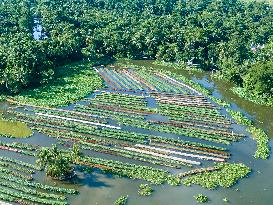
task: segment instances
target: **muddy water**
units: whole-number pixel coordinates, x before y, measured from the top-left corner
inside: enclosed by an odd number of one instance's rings
[[[151,197],[139,197],[137,193],[139,184],[144,183],[144,181],[121,178],[102,173],[96,169],[92,174],[80,174],[76,180],[77,184],[73,185],[65,183],[59,183],[60,185],[77,188],[82,193],[78,196],[69,197],[69,203],[73,205],[112,205],[117,198],[121,195],[129,195],[128,205],[193,205],[197,204],[193,196],[200,193],[207,195],[211,201],[207,204],[217,205],[226,204],[223,200],[225,197],[229,200],[229,204],[240,205],[269,205],[273,204],[273,182],[272,178],[273,162],[272,156],[269,160],[255,160],[252,156],[255,151],[255,142],[249,137],[242,141],[234,144],[230,149],[232,156],[230,162],[242,162],[254,169],[248,179],[243,179],[237,184],[229,189],[224,189],[220,188],[216,190],[212,191],[204,189],[198,186],[187,187],[183,186],[174,187],[167,185],[154,186],[155,191]],[[229,89],[232,85],[219,81],[211,79],[207,73],[195,73],[183,72],[183,74],[202,84],[206,87],[212,89],[215,96],[220,97],[229,102],[232,103],[232,107],[243,111],[251,117],[259,127],[260,126],[273,136],[273,120],[269,118],[273,115],[273,109],[268,107],[258,106],[250,102],[244,101],[233,94]],[[19,139],[18,141],[48,146],[56,141],[36,133],[33,137],[26,139]],[[37,176],[39,181],[43,181],[50,184],[57,183],[43,177],[43,172]],[[133,61],[133,63],[146,66],[152,66],[151,61]],[[0,155],[4,154],[11,156],[15,154],[0,151]],[[0,105],[0,109],[8,106],[6,105]],[[33,162],[34,159],[25,159],[25,160]],[[14,139],[5,139],[5,141],[11,141]],[[21,156],[20,159],[24,160],[24,156]],[[71,105],[68,109],[74,108]],[[239,125],[238,129],[243,130]],[[153,106],[153,101],[149,103]],[[269,145],[273,145],[272,140]]]

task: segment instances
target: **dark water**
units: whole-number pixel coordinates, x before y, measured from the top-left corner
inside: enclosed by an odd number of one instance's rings
[[[222,199],[226,197],[229,201],[229,204],[240,205],[269,205],[273,204],[273,180],[271,176],[273,168],[273,160],[272,156],[269,160],[257,160],[253,158],[256,147],[255,143],[249,136],[244,140],[234,144],[230,148],[232,155],[230,162],[242,162],[251,167],[252,171],[249,177],[243,179],[237,184],[229,189],[220,188],[212,191],[204,189],[198,186],[187,187],[183,186],[174,187],[167,185],[152,186],[155,190],[151,197],[139,197],[137,192],[139,184],[144,183],[144,181],[127,179],[104,174],[97,170],[90,174],[80,174],[76,180],[79,184],[73,185],[65,183],[58,183],[60,185],[77,188],[81,194],[77,196],[69,196],[69,203],[73,205],[112,205],[117,198],[121,195],[129,195],[128,205],[193,205],[197,204],[193,196],[201,193],[207,195],[211,201],[207,204],[217,205],[226,204]],[[207,73],[197,73],[183,72],[184,75],[191,78],[209,88],[214,90],[214,95],[232,103],[232,107],[245,112],[254,120],[257,125],[263,128],[273,137],[273,108],[256,105],[250,102],[240,99],[232,93],[229,89],[232,85],[224,82],[211,79]],[[44,146],[48,146],[56,141],[52,139],[49,139],[41,134],[35,133],[35,135],[28,139],[20,139],[21,142],[40,144]],[[39,181],[43,181],[50,184],[56,183],[49,179],[45,179],[42,172],[37,176]],[[151,61],[131,61],[139,65],[152,66]],[[243,127],[239,126],[235,129],[244,131]],[[148,106],[155,105],[151,99]],[[7,105],[0,105],[0,108],[7,107]],[[183,172],[185,168],[177,171],[178,172]],[[72,109],[74,106],[70,106],[66,109]],[[35,159],[26,159],[32,162]],[[4,141],[10,141],[13,139],[7,139]],[[270,144],[272,148],[273,144],[271,140]],[[19,156],[21,160],[25,157]],[[10,152],[5,154],[12,155]],[[0,152],[1,155],[5,153]]]

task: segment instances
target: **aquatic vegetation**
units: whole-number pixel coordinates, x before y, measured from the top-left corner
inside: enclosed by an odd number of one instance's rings
[[[86,156],[82,158],[81,159],[79,163],[85,165],[93,167],[97,167],[103,170],[108,171],[109,171],[114,174],[121,176],[125,176],[134,179],[142,179],[150,182],[154,184],[161,184],[167,181],[169,173],[168,171],[161,169],[151,167],[121,162],[120,161],[108,160],[99,158],[89,157]]]
[[[26,138],[31,136],[32,134],[32,132],[30,128],[28,128],[26,124],[21,122],[14,121],[8,120],[2,120],[0,117],[0,137],[17,138]]]
[[[245,165],[241,163],[236,164],[228,163],[218,163],[219,170],[217,170],[209,172],[205,172],[190,176],[185,179],[182,179],[182,183],[187,186],[189,186],[192,184],[196,184],[209,189],[214,189],[218,187],[219,186],[226,188],[228,188],[235,184],[238,180],[246,176],[251,172],[250,168]]]
[[[241,112],[232,110],[231,109],[227,109],[227,112],[235,119],[237,123],[244,125],[249,126],[253,124],[254,123],[245,116]]]
[[[32,164],[28,163],[22,161],[7,157],[2,157],[1,155],[0,160],[1,161],[11,163],[16,165],[20,165],[20,166],[35,170],[40,170],[37,166]]]
[[[199,194],[195,196],[194,197],[198,203],[204,203],[208,202],[209,198],[208,200],[208,197],[202,194]]]
[[[263,95],[259,94],[255,94],[248,91],[244,88],[240,87],[233,87],[231,90],[240,97],[250,101],[254,103],[262,105],[273,106],[273,100],[272,96],[267,95],[265,94]]]
[[[121,123],[124,125],[142,128],[145,129],[151,130],[168,133],[185,136],[202,139],[218,143],[226,144],[228,145],[232,141],[236,141],[238,140],[231,135],[227,137],[212,133],[212,134],[205,133],[201,131],[197,131],[192,129],[173,127],[175,126],[163,125],[154,125],[150,123],[141,121],[139,120],[127,119],[119,118],[119,123]]]
[[[61,67],[57,71],[61,73],[59,77],[49,84],[30,90],[21,93],[10,99],[20,102],[19,103],[39,106],[48,107],[66,106],[77,101],[91,93],[95,90],[103,87],[103,84],[102,80],[99,76],[95,71],[96,70],[90,69],[91,63],[80,63]]]
[[[126,204],[128,200],[128,196],[121,196],[115,201],[114,205],[126,205]]]
[[[69,189],[56,186],[51,186],[44,184],[36,182],[32,175],[33,174],[40,169],[33,165],[22,161],[7,157],[0,157],[0,171],[1,173],[0,178],[0,182],[1,190],[0,199],[11,202],[18,203],[19,200],[21,204],[22,203],[35,203],[53,205],[69,205],[64,201],[68,198],[63,194],[77,194],[77,191],[73,189]],[[27,147],[26,143],[25,145],[21,145],[21,147]]]
[[[269,142],[269,138],[265,132],[262,129],[254,127],[255,126],[251,126],[247,129],[253,136],[253,137],[257,143],[257,149],[254,156],[255,156],[255,158],[267,159],[270,155],[270,148],[268,144]]]
[[[97,168],[104,172],[119,176],[143,180],[155,185],[167,183],[173,186],[197,184],[206,188],[211,189],[221,186],[226,188],[231,186],[250,172],[249,168],[243,164],[217,163],[214,167],[198,168],[176,175],[172,173],[173,169],[178,169],[182,166],[192,167],[201,165],[201,160],[210,160],[224,163],[231,155],[228,150],[227,146],[219,146],[208,142],[212,142],[227,145],[240,140],[246,136],[233,132],[232,121],[220,112],[220,107],[211,102],[200,93],[198,86],[193,88],[179,79],[157,71],[148,71],[144,69],[132,70],[115,70],[99,68],[93,70],[101,75],[112,90],[95,93],[94,98],[83,98],[84,104],[79,103],[70,110],[43,107],[29,106],[24,109],[12,110],[7,112],[10,118],[27,124],[30,128],[56,140],[63,149],[57,150],[57,145],[51,150],[42,146],[16,142],[12,143],[6,142],[0,142],[0,149],[38,158],[48,174],[53,177],[63,179],[73,171],[72,164],[78,166],[81,170]],[[0,198],[7,194],[13,198],[5,199],[11,201],[18,197],[18,192],[23,193],[21,200],[28,200],[28,195],[35,196],[29,200],[34,203],[57,204],[67,204],[65,194],[77,194],[76,190],[58,187],[54,188],[34,181],[32,174],[39,169],[27,163],[3,157],[0,161],[0,186],[5,187],[0,194]],[[150,196],[153,190],[149,184],[141,184],[138,191],[139,195]],[[77,160],[72,160],[71,149],[75,143],[84,151],[84,155],[78,155]],[[246,124],[247,120],[237,113],[230,111],[236,120]],[[148,107],[148,102],[146,98],[154,98],[156,107]],[[164,137],[164,133],[175,134],[178,138]],[[117,200],[117,203],[126,203],[127,198],[122,197]],[[196,196],[197,201],[206,201],[205,196]],[[183,140],[179,137],[189,137],[189,140]],[[149,131],[147,135],[138,130]],[[10,194],[9,189],[15,190],[13,195]],[[127,128],[141,128],[134,131]],[[91,156],[90,151],[99,155]],[[97,156],[109,156],[111,159]],[[47,191],[56,193],[43,194]],[[260,152],[257,156],[264,156]],[[130,161],[124,163],[124,159]]]
[[[270,155],[270,148],[268,144],[269,140],[269,138],[265,132],[261,129],[254,126],[253,127],[253,122],[246,117],[240,112],[237,112],[229,109],[227,110],[236,121],[240,124],[242,124],[248,126],[247,129],[252,135],[254,140],[257,142],[257,149],[254,155],[255,158],[267,159]]]
[[[149,196],[151,195],[153,191],[152,187],[148,184],[140,184],[139,188],[138,193],[140,196]]]

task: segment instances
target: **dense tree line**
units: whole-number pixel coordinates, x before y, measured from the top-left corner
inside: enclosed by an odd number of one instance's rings
[[[123,57],[135,59],[147,58],[184,63],[188,62],[197,63],[204,69],[208,70],[215,69],[220,71],[221,76],[255,93],[267,93],[272,95],[273,81],[273,69],[272,65],[273,49],[273,7],[266,3],[251,2],[247,3],[238,0],[100,0],[3,0],[0,6],[0,15],[1,19],[0,26],[0,80],[3,89],[12,92],[18,92],[26,86],[36,86],[51,80],[58,65],[73,61],[84,59],[94,59],[104,57],[112,58]],[[37,41],[32,37],[33,17],[40,17],[45,37]]]

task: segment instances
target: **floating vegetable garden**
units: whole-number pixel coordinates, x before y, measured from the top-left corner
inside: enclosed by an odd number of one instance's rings
[[[186,79],[169,73],[142,69],[113,69],[102,67],[87,71],[89,78],[84,80],[81,71],[74,76],[79,79],[67,79],[67,82],[77,80],[84,81],[84,85],[74,96],[63,96],[47,104],[48,99],[42,98],[36,99],[37,95],[45,95],[41,93],[29,93],[9,101],[15,104],[19,101],[18,106],[10,108],[4,117],[29,127],[34,135],[38,132],[58,142],[58,147],[64,152],[69,152],[75,143],[85,153],[79,157],[75,164],[83,169],[97,168],[112,174],[155,184],[167,183],[174,186],[182,184],[188,186],[196,184],[209,189],[214,189],[219,186],[227,188],[233,185],[240,179],[248,175],[250,168],[243,164],[227,162],[233,155],[228,151],[230,146],[246,137],[246,133],[240,133],[233,127],[236,123],[248,126],[248,130],[257,141],[258,148],[254,157],[266,159],[269,155],[268,138],[263,131],[254,127],[251,121],[241,114],[230,109],[225,110],[226,103],[210,97],[208,91]],[[67,203],[67,195],[77,194],[77,190],[51,186],[37,182],[33,174],[42,171],[33,164],[21,161],[14,158],[0,157],[0,199],[16,203],[31,203],[63,205]],[[9,142],[0,140],[0,150],[36,159],[39,151],[45,146],[19,142]],[[144,183],[140,185],[138,192],[140,196],[149,196],[153,191],[150,185]],[[55,106],[66,105],[80,98],[84,98],[78,103],[73,105],[71,109],[61,108],[51,108],[43,105]],[[89,91],[102,87],[102,81],[97,79],[100,75],[106,84],[105,90],[98,90],[89,98],[85,98]],[[127,203],[127,197],[121,196],[114,204],[123,204]],[[195,197],[198,202],[205,202],[209,199],[201,194]],[[0,134],[3,138],[16,136],[12,132],[5,134]],[[59,96],[61,92],[54,91]],[[211,162],[217,163],[211,167]],[[182,168],[187,171],[177,171]]]

